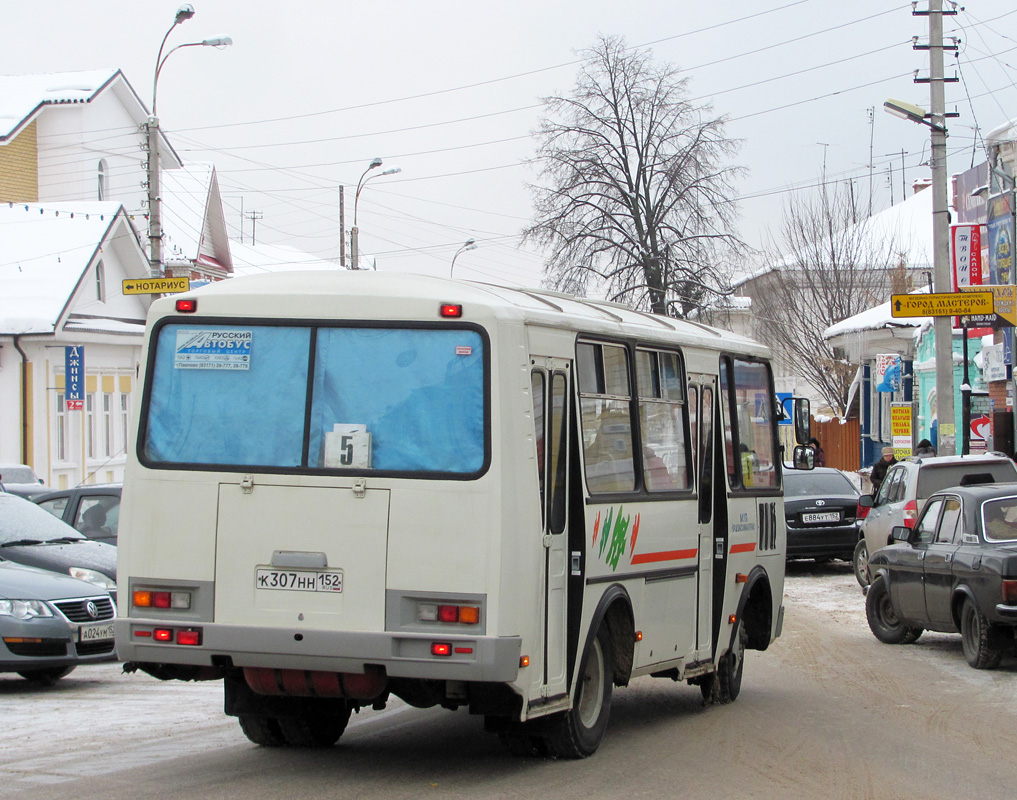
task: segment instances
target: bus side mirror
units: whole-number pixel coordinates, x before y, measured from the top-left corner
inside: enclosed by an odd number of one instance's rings
[[[796,445],[793,452],[793,468],[797,470],[810,470],[814,469],[815,451],[813,447],[804,445]]]
[[[811,424],[810,401],[805,398],[796,398],[794,401],[794,417],[795,439],[799,442],[808,442],[811,438]]]

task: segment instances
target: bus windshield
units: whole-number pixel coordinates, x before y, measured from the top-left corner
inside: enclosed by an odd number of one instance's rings
[[[477,475],[486,464],[485,340],[472,328],[400,328],[198,323],[164,325],[156,330],[139,442],[139,455],[152,466],[249,467],[295,471],[344,470]]]

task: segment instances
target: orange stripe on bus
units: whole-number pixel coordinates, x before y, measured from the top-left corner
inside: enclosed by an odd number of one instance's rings
[[[753,543],[746,543],[734,545],[731,546],[730,551],[732,554],[744,552],[750,552],[754,551],[756,547],[756,543],[752,542]]]
[[[698,553],[698,549],[690,549],[686,550],[668,551],[639,554],[632,557],[631,564],[642,564],[695,558]]]

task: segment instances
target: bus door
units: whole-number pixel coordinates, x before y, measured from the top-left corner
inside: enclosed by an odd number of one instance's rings
[[[550,358],[534,358],[531,377],[542,514],[541,540],[544,551],[544,589],[542,599],[544,614],[542,697],[552,698],[565,694],[567,690],[566,677],[568,549],[568,538],[569,430],[572,423],[569,413],[571,363],[565,360]]]
[[[713,586],[712,579],[714,559],[714,448],[713,444],[716,384],[716,376],[696,374],[690,374],[688,400],[690,415],[690,433],[693,445],[693,465],[698,502],[699,550],[698,563],[697,656],[701,661],[712,658],[712,608]]]

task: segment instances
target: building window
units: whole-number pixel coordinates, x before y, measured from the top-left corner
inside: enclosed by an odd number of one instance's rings
[[[63,392],[56,393],[56,429],[55,433],[56,443],[56,451],[55,455],[57,461],[67,461],[67,418],[65,396]]]
[[[113,412],[113,393],[103,393],[102,397],[103,409],[103,434],[104,456],[112,456],[115,452],[113,439],[114,435]]]
[[[126,452],[128,447],[129,437],[130,407],[129,403],[130,397],[129,393],[121,392],[120,397],[120,419],[122,443],[123,451]]]
[[[97,174],[97,200],[102,201],[107,200],[109,196],[108,189],[108,169],[105,159],[100,159],[98,163]]]
[[[104,265],[101,259],[96,265],[95,269],[96,283],[97,299],[101,302],[105,302],[106,300]]]
[[[88,393],[85,395],[86,417],[86,451],[88,458],[96,458],[96,453],[95,409],[95,393]]]

